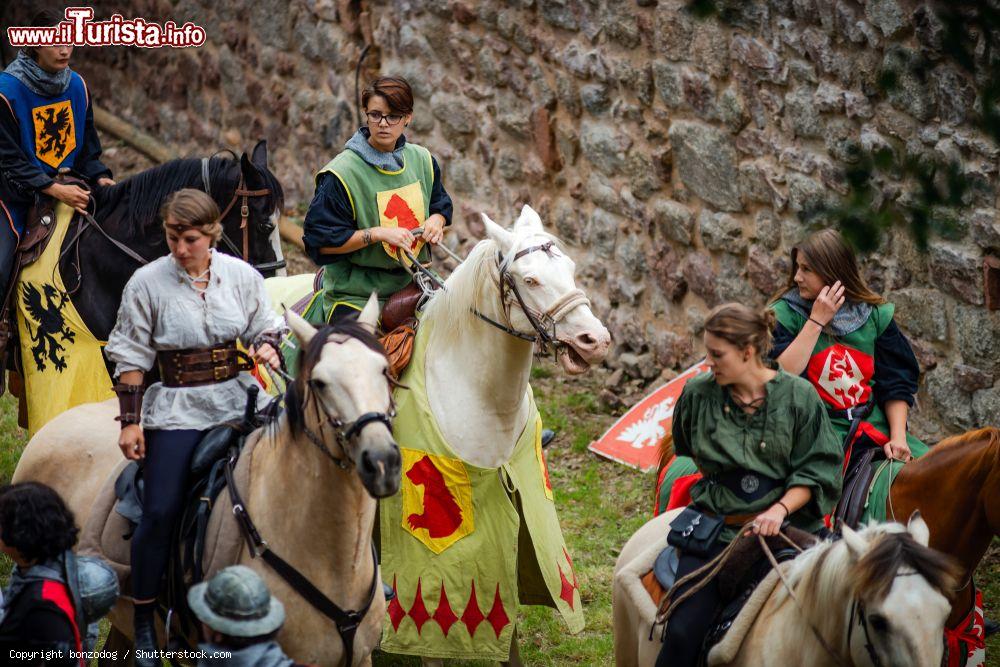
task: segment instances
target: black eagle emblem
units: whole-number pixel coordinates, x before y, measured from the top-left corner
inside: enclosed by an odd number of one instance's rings
[[[60,159],[65,155],[68,141],[72,126],[69,106],[63,106],[57,111],[51,106],[35,113],[35,119],[41,123],[41,130],[38,134],[37,139],[39,152],[43,154],[51,154]]]
[[[43,296],[33,283],[24,283],[22,287],[22,297],[30,316],[38,325],[32,333],[31,322],[26,320],[31,337],[32,345],[31,349],[36,367],[40,372],[46,370],[46,359],[51,362],[56,370],[60,372],[64,371],[67,367],[64,355],[65,348],[59,341],[74,342],[75,333],[66,326],[61,310],[68,299],[68,295],[49,284],[42,285],[45,303],[43,305]]]

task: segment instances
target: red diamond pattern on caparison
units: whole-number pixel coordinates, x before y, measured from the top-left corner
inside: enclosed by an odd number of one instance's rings
[[[425,606],[422,596],[422,583],[420,578],[418,578],[418,583],[414,600],[408,615],[414,620],[417,630],[419,636],[423,626],[431,617]]]
[[[438,605],[432,617],[438,623],[446,638],[451,627],[459,619],[451,608],[443,582],[440,589],[440,597]]]
[[[564,600],[569,606],[572,611],[574,608],[574,594],[575,588],[566,577],[561,565],[556,564],[560,575],[561,585],[560,598]]]
[[[461,618],[461,620],[466,626],[469,632],[470,636],[474,636],[477,628],[481,622],[485,619],[479,607],[476,592],[474,579],[471,586],[471,593],[468,602]]]
[[[492,607],[486,618],[493,628],[498,640],[502,630],[511,622],[504,609],[500,593],[498,582],[496,587],[495,596]]]
[[[395,594],[387,609],[394,631],[398,631],[399,623],[405,618],[406,613],[399,601],[399,596],[397,588],[396,576],[394,575],[393,580],[392,589]]]

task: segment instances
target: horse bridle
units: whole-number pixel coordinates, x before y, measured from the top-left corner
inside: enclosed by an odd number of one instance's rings
[[[353,440],[358,437],[366,426],[376,423],[382,423],[392,433],[392,421],[396,413],[395,404],[390,390],[390,406],[388,412],[369,411],[362,414],[353,421],[346,422],[331,413],[318,387],[310,379],[306,384],[316,410],[318,420],[317,429],[321,433],[317,433],[303,423],[302,430],[307,439],[342,470],[349,470],[355,465],[349,454],[348,447]],[[335,439],[341,451],[342,456],[337,456],[327,445],[321,435],[323,426],[327,424],[332,427]],[[297,379],[293,382],[302,382],[302,379]],[[308,402],[308,394],[303,401]]]
[[[522,249],[506,260],[499,249],[497,255],[497,284],[506,324],[498,322],[475,309],[471,310],[477,317],[508,334],[527,341],[539,344],[540,350],[544,355],[550,348],[555,352],[567,345],[558,340],[556,326],[570,312],[580,305],[590,305],[590,301],[584,292],[578,288],[571,289],[561,296],[544,312],[540,312],[528,306],[509,271],[511,265],[520,258],[534,252],[544,252],[550,259],[554,256],[552,252],[555,243],[551,240],[541,244]],[[511,293],[536,333],[532,334],[519,331],[510,325]]]
[[[222,222],[240,199],[242,199],[240,207],[242,248],[238,247],[223,229],[221,239],[233,254],[240,257],[260,272],[274,271],[287,267],[287,262],[283,259],[261,263],[251,263],[249,255],[249,198],[254,197],[262,197],[270,195],[272,191],[269,187],[253,190],[246,189],[245,176],[241,170],[237,187],[230,201],[220,214],[218,220]],[[201,164],[201,172],[203,184],[203,190],[212,197],[210,182],[209,167],[210,157],[203,157]]]

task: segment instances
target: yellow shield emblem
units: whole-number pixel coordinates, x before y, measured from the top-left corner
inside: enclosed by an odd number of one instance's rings
[[[387,227],[402,227],[411,230],[421,226],[424,220],[424,200],[422,188],[419,182],[414,182],[402,187],[377,193],[377,202],[379,214],[380,225]],[[384,242],[382,243],[385,252],[395,259],[407,265],[410,263],[407,257],[398,251],[396,247]],[[425,243],[419,238],[411,248],[411,252],[416,256]]]
[[[32,109],[32,117],[35,134],[35,153],[39,160],[54,168],[58,168],[63,161],[76,147],[75,127],[72,107],[70,99]]]
[[[464,463],[459,459],[433,455],[422,451],[401,447],[403,468],[401,493],[402,501],[402,527],[435,553],[441,553],[463,537],[472,533],[474,529],[472,486]]]

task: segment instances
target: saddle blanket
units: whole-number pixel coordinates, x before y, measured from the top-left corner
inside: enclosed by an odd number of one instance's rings
[[[48,244],[40,257],[22,270],[16,289],[16,311],[27,406],[27,428],[29,437],[55,416],[70,408],[83,403],[100,402],[114,397],[111,380],[102,355],[102,347],[107,343],[94,337],[84,323],[66,291],[58,265],[61,248],[75,211],[61,202],[56,208],[55,227]]]

